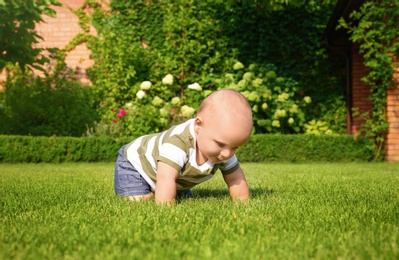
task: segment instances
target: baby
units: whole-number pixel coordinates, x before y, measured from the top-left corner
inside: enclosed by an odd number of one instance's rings
[[[214,92],[203,100],[198,110],[196,117],[162,132],[143,136],[122,147],[119,151],[116,163],[114,181],[116,195],[128,198],[133,201],[140,200],[145,200],[155,197],[156,203],[172,203],[178,194],[191,195],[190,189],[196,185],[212,178],[218,169],[222,172],[223,177],[228,187],[230,195],[233,200],[245,200],[249,198],[249,189],[243,172],[235,155],[237,148],[241,146],[249,139],[252,129],[252,114],[250,105],[244,96],[236,90],[227,89]]]

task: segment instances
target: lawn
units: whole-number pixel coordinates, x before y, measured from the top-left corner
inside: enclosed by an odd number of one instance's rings
[[[113,191],[113,163],[73,163],[67,164],[0,164],[0,259],[203,259],[399,259],[399,164],[378,163],[318,164],[243,164],[251,190],[252,199],[245,203],[234,203],[230,201],[227,191],[220,175],[192,190],[195,198],[178,200],[173,206],[156,206],[154,201],[134,203],[115,197]]]

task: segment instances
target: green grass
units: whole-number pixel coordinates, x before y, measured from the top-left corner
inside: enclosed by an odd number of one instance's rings
[[[236,204],[230,201],[225,185],[219,175],[194,189],[194,199],[182,199],[172,206],[156,206],[154,201],[133,203],[115,197],[113,191],[113,163],[90,164],[86,163],[69,164],[0,164],[0,259],[228,259],[399,259],[399,164],[377,163],[326,164],[243,164],[253,198],[247,203]]]

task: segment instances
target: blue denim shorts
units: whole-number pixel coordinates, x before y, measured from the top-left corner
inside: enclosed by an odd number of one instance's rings
[[[131,196],[146,195],[151,193],[151,187],[144,179],[128,160],[124,157],[124,150],[126,146],[124,146],[119,150],[117,158],[114,175],[114,187],[116,195],[124,197]]]

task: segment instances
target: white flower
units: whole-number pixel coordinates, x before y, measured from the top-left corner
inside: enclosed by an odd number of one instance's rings
[[[244,66],[241,62],[237,62],[233,65],[233,69],[235,70],[239,70],[245,67]]]
[[[250,101],[258,102],[260,101],[260,97],[256,91],[248,92],[250,91],[245,91],[241,93]]]
[[[129,102],[125,104],[125,107],[129,107],[128,108],[133,106],[134,105],[130,102]]]
[[[263,79],[259,78],[257,78],[252,81],[252,86],[257,87],[261,86],[263,83]]]
[[[273,120],[272,122],[272,126],[278,128],[280,127],[280,121],[278,120]]]
[[[272,93],[268,88],[267,91],[266,89],[262,95],[263,98],[271,100],[272,98]]]
[[[184,117],[190,117],[195,113],[195,109],[186,105],[183,105],[181,108],[181,112]]]
[[[139,90],[136,94],[136,95],[138,99],[142,99],[145,95],[145,92],[143,90]]]
[[[180,104],[180,98],[178,97],[174,97],[171,99],[171,103],[176,106]]]
[[[160,97],[156,96],[155,96],[152,101],[152,105],[157,106],[161,106],[163,103],[164,102]]]
[[[283,109],[279,110],[281,109],[277,109],[275,112],[274,117],[278,119],[280,117],[285,117],[286,115],[286,111]]]
[[[197,83],[196,82],[187,86],[189,87],[187,88],[195,90],[200,91],[202,90],[201,86]]]
[[[254,76],[252,72],[246,72],[245,74],[244,72],[243,79],[244,79],[249,82],[251,81]]]
[[[308,104],[312,102],[311,97],[307,96],[305,96],[304,99],[305,102],[308,103]]]
[[[279,95],[278,96],[277,100],[280,102],[283,102],[289,99],[289,94],[287,93],[283,93]]]
[[[160,118],[159,121],[161,124],[167,124],[169,121],[165,118]]]
[[[151,88],[152,84],[150,81],[143,81],[140,86],[140,89],[143,90],[147,90]]]
[[[267,110],[268,106],[267,103],[263,103],[262,106],[262,108],[263,110]]]
[[[253,112],[257,113],[259,109],[258,110],[258,105],[254,105],[252,108],[252,110]]]
[[[168,74],[162,79],[162,83],[166,85],[172,85],[173,83],[173,75],[169,74]]]
[[[226,73],[225,76],[227,79],[234,80],[234,74],[230,73]]]
[[[244,79],[243,79],[239,81],[237,85],[238,85],[238,87],[242,89],[245,88],[246,84],[247,86],[247,81]]]
[[[256,66],[255,64],[250,64],[248,68],[248,69],[252,71],[253,70],[257,67]]]
[[[298,106],[299,105],[293,104],[291,108],[290,107],[289,112],[293,113],[297,113],[298,111]]]
[[[166,109],[165,108],[161,108],[160,110],[159,108],[160,115],[163,117],[167,117],[168,115],[168,113]]]

